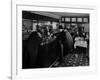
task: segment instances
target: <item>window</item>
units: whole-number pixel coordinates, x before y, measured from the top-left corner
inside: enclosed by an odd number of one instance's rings
[[[77,18],[77,22],[82,22],[82,18]]]
[[[65,18],[65,22],[70,22],[70,18]]]
[[[61,21],[64,21],[64,18],[62,18]]]
[[[72,23],[73,22],[76,22],[76,18],[71,18]]]
[[[83,22],[88,22],[88,18],[83,18]]]

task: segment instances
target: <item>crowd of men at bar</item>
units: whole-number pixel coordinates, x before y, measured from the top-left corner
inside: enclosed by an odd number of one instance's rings
[[[77,13],[52,12],[34,11],[22,11],[22,67],[23,69],[36,68],[40,68],[59,67],[64,67],[81,66],[89,66],[89,14]]]

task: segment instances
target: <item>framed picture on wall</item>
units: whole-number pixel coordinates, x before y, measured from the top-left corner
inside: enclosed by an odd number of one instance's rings
[[[11,67],[12,65],[11,72],[11,79],[14,80],[20,79],[22,80],[30,78],[32,79],[39,78],[47,78],[59,76],[63,76],[72,75],[70,76],[79,75],[85,75],[90,74],[96,72],[96,54],[94,54],[96,50],[93,46],[97,44],[95,44],[95,38],[90,35],[95,35],[95,24],[96,16],[95,14],[96,10],[94,7],[88,6],[83,7],[69,5],[53,4],[49,4],[41,3],[41,5],[40,5],[36,3],[27,3],[24,1],[17,2],[16,0],[11,0],[13,1],[12,6],[12,15],[13,13],[12,20],[12,50],[11,57],[12,55]],[[84,25],[82,26],[89,27],[85,29],[89,29],[86,35],[83,31],[79,31],[78,27],[81,26],[76,22],[88,22],[87,16],[88,18],[89,16],[90,21],[86,26]],[[72,27],[71,22],[73,23],[74,21],[73,29],[70,27]],[[61,34],[64,32],[65,36]],[[82,19],[83,15],[85,17]]]

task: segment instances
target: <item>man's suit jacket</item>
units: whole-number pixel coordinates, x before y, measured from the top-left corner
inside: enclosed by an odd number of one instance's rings
[[[41,39],[37,33],[38,32],[32,32],[29,37],[27,41],[27,44],[25,52],[25,56],[24,61],[25,63],[25,67],[29,68],[33,68],[37,66],[36,65],[38,53],[39,50],[38,50],[42,39]]]

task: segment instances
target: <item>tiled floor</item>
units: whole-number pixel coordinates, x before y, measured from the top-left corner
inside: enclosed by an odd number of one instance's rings
[[[70,53],[64,57],[64,60],[61,64],[58,60],[53,66],[54,67],[69,67],[82,66],[89,66],[89,57],[84,53],[76,53],[72,52],[74,53]]]

